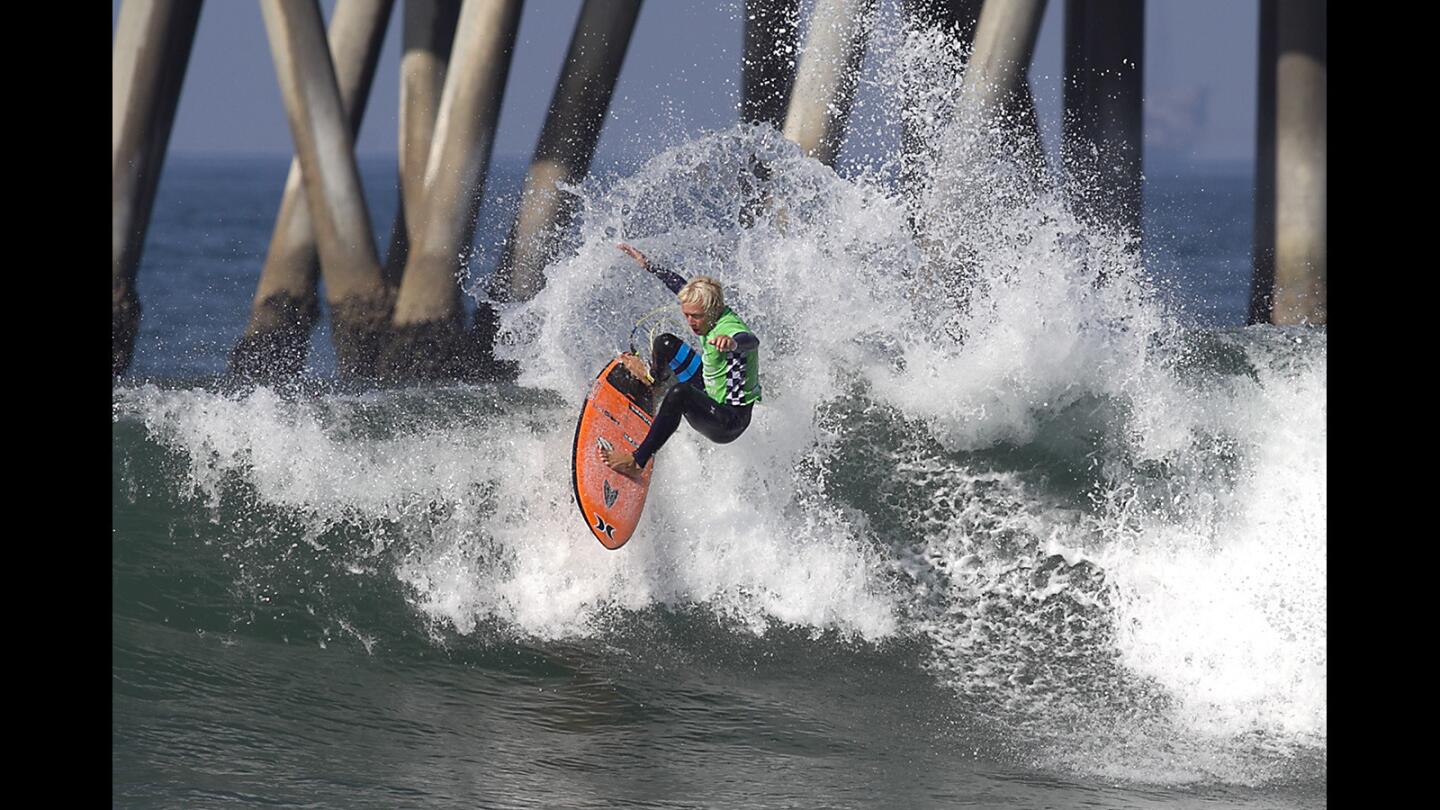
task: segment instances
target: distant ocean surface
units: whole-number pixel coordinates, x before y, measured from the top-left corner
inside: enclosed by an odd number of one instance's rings
[[[112,391],[112,794],[115,807],[658,807],[1319,808],[1327,801],[1326,332],[1246,326],[1253,205],[1249,168],[1148,172],[1140,257],[1074,223],[1059,200],[1019,204],[966,193],[973,176],[940,177],[915,196],[859,171],[840,177],[760,133],[733,131],[697,138],[636,167],[601,166],[582,188],[583,220],[536,300],[503,309],[502,352],[523,369],[518,383],[377,389],[336,382],[328,330],[317,330],[306,381],[282,388],[240,386],[223,378],[228,354],[244,328],[288,167],[288,158],[168,158],[137,280],[144,309],[132,368]],[[650,499],[635,539],[615,553],[594,543],[575,508],[568,467],[576,413],[591,378],[645,315],[664,325],[669,294],[612,247],[625,239],[688,274],[714,274],[760,337],[766,398],[741,441],[712,446],[684,425],[659,455]],[[485,273],[498,259],[525,167],[512,159],[492,167],[472,266]],[[736,179],[751,152],[771,162],[774,215],[740,228]],[[383,252],[396,208],[392,160],[361,160],[378,247]]]

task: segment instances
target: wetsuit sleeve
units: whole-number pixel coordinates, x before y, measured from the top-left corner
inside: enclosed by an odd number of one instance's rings
[[[686,283],[686,279],[668,269],[658,265],[652,262],[646,265],[646,270],[661,280],[674,294],[678,294]]]
[[[756,350],[759,344],[759,338],[750,332],[739,332],[732,335],[737,345],[733,351],[739,353],[746,353]]]

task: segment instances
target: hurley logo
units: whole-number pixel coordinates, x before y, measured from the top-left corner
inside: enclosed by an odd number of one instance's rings
[[[594,530],[601,533],[607,536],[611,542],[614,542],[613,530],[613,526],[605,522],[601,515],[595,514],[596,522]]]
[[[613,506],[617,499],[619,491],[611,487],[607,479],[603,483],[603,495],[605,504],[608,508]]]

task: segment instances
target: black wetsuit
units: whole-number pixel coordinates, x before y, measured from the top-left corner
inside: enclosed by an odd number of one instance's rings
[[[753,404],[739,404],[740,397],[725,397],[730,402],[717,402],[705,390],[699,353],[674,334],[666,333],[655,337],[652,346],[652,373],[659,385],[672,375],[676,379],[665,395],[649,432],[634,454],[636,464],[643,468],[654,454],[674,433],[682,416],[700,434],[717,443],[729,443],[739,437],[749,425]],[[645,268],[663,281],[672,292],[678,294],[686,282],[684,278],[669,270],[651,265]],[[732,335],[738,346],[731,355],[752,352],[758,345],[758,338],[746,331]]]

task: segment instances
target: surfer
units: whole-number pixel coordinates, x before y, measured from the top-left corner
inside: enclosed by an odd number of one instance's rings
[[[631,354],[626,357],[627,368],[656,383],[672,373],[676,379],[662,401],[649,432],[634,453],[601,448],[601,455],[607,466],[623,474],[635,477],[674,432],[682,416],[698,433],[717,443],[728,443],[739,437],[750,423],[752,405],[761,399],[758,360],[759,340],[733,310],[725,305],[721,285],[711,277],[699,276],[687,281],[676,273],[651,263],[642,252],[624,242],[616,246],[635,260],[643,269],[660,279],[677,297],[689,328],[703,340],[699,353],[670,332],[655,337],[652,347],[652,369],[645,369],[641,359]]]

